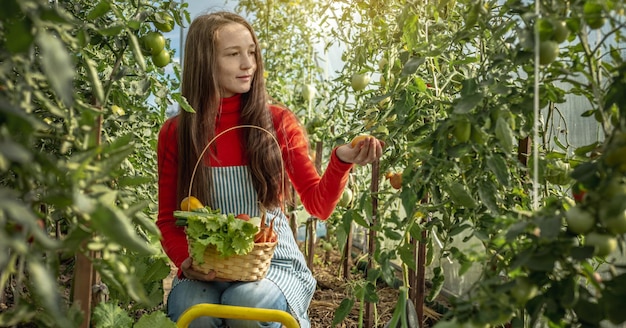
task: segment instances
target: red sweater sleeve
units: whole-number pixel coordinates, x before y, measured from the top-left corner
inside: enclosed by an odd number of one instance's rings
[[[188,251],[188,246],[184,228],[176,225],[173,213],[178,207],[176,194],[177,186],[178,153],[177,138],[177,117],[168,119],[161,129],[158,136],[157,153],[158,175],[158,214],[157,225],[160,230],[163,237],[160,241],[165,252],[175,265],[179,267],[184,260],[189,256]]]
[[[336,155],[336,148],[333,149],[329,162],[321,178],[309,156],[309,149],[308,140],[300,123],[295,115],[287,109],[276,106],[271,106],[278,139],[282,146],[283,159],[287,173],[307,212],[320,219],[325,220],[330,217],[340,199],[349,177],[349,173],[354,164],[342,162]]]

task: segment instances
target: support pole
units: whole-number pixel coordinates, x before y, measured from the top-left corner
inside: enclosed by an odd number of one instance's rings
[[[370,189],[372,197],[372,219],[370,225],[372,228],[378,224],[378,199],[377,194],[379,190],[379,161],[377,160],[372,163],[372,174],[371,187]],[[376,250],[376,229],[369,229],[368,246],[368,257],[367,270],[372,269],[372,257]],[[365,327],[374,327],[374,323],[373,314],[374,310],[372,302],[367,302],[365,308]]]

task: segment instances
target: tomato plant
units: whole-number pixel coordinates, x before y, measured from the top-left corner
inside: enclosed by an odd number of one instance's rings
[[[90,326],[108,315],[117,322],[133,322],[129,312],[141,308],[152,308],[163,301],[162,280],[170,273],[169,265],[157,242],[158,230],[154,223],[156,196],[156,163],[154,137],[163,121],[178,82],[145,65],[140,38],[153,28],[147,19],[154,12],[166,7],[181,23],[185,17],[181,5],[168,1],[159,4],[103,0],[97,1],[72,0],[53,2],[38,0],[4,1],[0,22],[0,61],[7,66],[0,67],[0,118],[0,185],[3,201],[0,206],[4,215],[0,235],[19,224],[24,232],[0,238],[0,248],[10,251],[11,258],[0,256],[3,278],[0,282],[0,297],[6,306],[0,314],[2,324],[47,327],[67,327]],[[147,313],[142,322],[152,320],[165,328],[174,324],[161,313]],[[7,295],[9,285],[21,286],[19,292]],[[70,281],[58,279],[62,274],[71,277]],[[68,288],[86,283],[88,288]],[[106,304],[98,301],[107,297],[112,301]]]

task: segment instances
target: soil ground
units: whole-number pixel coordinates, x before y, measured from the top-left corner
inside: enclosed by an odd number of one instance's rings
[[[319,257],[319,261],[314,261],[312,269],[314,275],[318,282],[318,285],[309,309],[309,315],[311,322],[312,328],[331,328],[335,312],[342,300],[350,294],[350,282],[343,279],[341,271],[342,263],[341,255],[336,251],[331,251],[327,254],[321,249],[315,254],[325,254]],[[385,326],[391,318],[398,299],[398,289],[390,287],[384,284],[380,284],[377,288],[377,294],[379,297],[379,301],[376,305],[375,313],[377,313],[378,319],[374,326],[376,328]],[[360,327],[359,312],[360,304],[356,303],[348,316],[336,327],[347,328]],[[424,309],[424,327],[432,327],[442,315],[433,309],[426,307]],[[358,278],[362,272],[357,271],[350,274],[352,279]]]

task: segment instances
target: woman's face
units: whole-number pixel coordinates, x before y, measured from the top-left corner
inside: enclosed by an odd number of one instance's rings
[[[221,97],[230,97],[236,94],[249,92],[256,67],[256,45],[250,32],[245,26],[237,23],[232,23],[222,27],[218,32],[216,40],[217,50],[218,83],[221,91]]]

